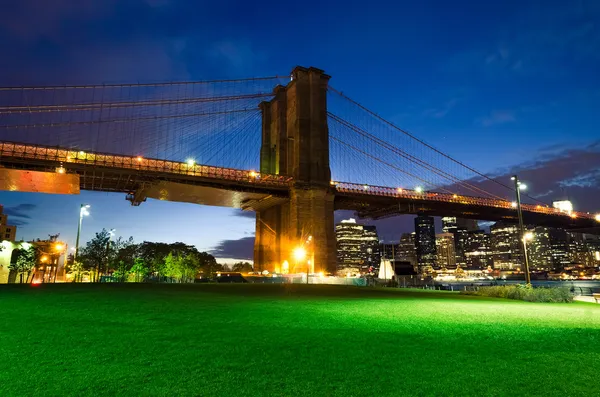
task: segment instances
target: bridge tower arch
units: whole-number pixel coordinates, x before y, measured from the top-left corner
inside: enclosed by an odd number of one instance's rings
[[[257,211],[254,256],[255,270],[281,271],[283,262],[288,261],[290,271],[305,272],[308,264],[312,271],[334,272],[336,263],[336,250],[334,228],[334,194],[330,186],[331,174],[329,160],[329,134],[327,122],[327,89],[329,76],[317,68],[296,67],[292,72],[292,80],[285,86],[277,86],[274,91],[274,98],[270,101],[261,103],[262,119],[262,141],[260,157],[260,172],[294,177],[290,189],[290,199],[285,203]],[[294,249],[302,245],[309,256],[298,265],[293,256]]]

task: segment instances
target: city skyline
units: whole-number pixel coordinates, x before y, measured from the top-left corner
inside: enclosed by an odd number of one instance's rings
[[[132,1],[129,8],[112,1],[73,6],[62,2],[49,8],[45,2],[26,0],[6,10],[0,32],[11,39],[0,43],[2,75],[0,85],[10,85],[192,80],[286,74],[296,64],[314,65],[331,74],[333,85],[424,140],[484,172],[508,178],[515,171],[530,187],[530,193],[545,201],[572,197],[577,209],[593,211],[599,193],[600,145],[596,133],[595,111],[600,103],[597,70],[600,65],[597,55],[598,33],[591,24],[600,11],[597,5],[548,4],[541,13],[529,4],[471,5],[459,26],[446,16],[457,12],[443,2],[431,2],[415,8],[402,4],[366,13],[369,28],[354,33],[350,27],[364,21],[348,7],[323,6],[320,16],[312,17],[303,11],[287,17],[281,26],[281,11],[271,10],[255,17],[257,23],[268,22],[269,29],[256,29],[245,21],[245,4],[226,14],[220,5],[211,4],[209,14],[217,16],[202,24],[186,16],[199,14],[197,8],[168,1]],[[73,244],[80,203],[90,203],[92,215],[84,220],[82,242],[99,230],[115,228],[125,238],[131,235],[138,241],[181,241],[221,256],[251,259],[254,228],[253,215],[236,210],[148,200],[138,208],[131,207],[122,194],[84,193],[80,196],[54,196],[0,192],[0,200],[11,220],[19,226],[17,238],[44,238],[49,234],[61,233],[61,237]],[[401,233],[411,229],[412,215],[376,222],[382,236],[398,240]],[[225,18],[242,22],[232,31],[219,29],[219,20]],[[305,36],[292,29],[309,24],[316,27]],[[383,24],[373,20],[386,20],[398,17],[405,23]],[[333,21],[325,16],[335,12],[345,23]],[[283,30],[288,34],[272,38],[271,29]],[[306,40],[312,45],[294,46],[289,43]],[[478,27],[478,37],[472,37],[469,27]],[[430,16],[429,8],[439,9],[438,15]],[[204,38],[204,29],[212,29],[210,37]],[[337,220],[353,214],[336,214]],[[509,31],[505,25],[518,21]],[[449,35],[449,43],[440,38]]]

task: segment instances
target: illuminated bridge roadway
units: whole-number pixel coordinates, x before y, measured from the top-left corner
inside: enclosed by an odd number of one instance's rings
[[[289,188],[294,182],[292,177],[260,173],[253,170],[243,170],[132,156],[78,151],[35,145],[26,145],[8,142],[0,142],[0,166],[4,168],[0,178],[0,190],[31,191],[46,193],[78,194],[80,189],[96,191],[127,193],[127,197],[134,205],[138,205],[148,197],[162,200],[191,202],[200,204],[222,206],[258,211],[289,199]],[[377,219],[402,214],[424,213],[442,216],[459,216],[475,219],[516,221],[516,203],[504,200],[443,193],[418,191],[394,187],[374,186],[336,181],[330,181],[330,189],[335,193],[335,210],[354,210],[362,217]],[[567,214],[544,205],[533,205],[523,204],[525,223],[592,231],[596,231],[600,221],[600,215],[580,212]]]

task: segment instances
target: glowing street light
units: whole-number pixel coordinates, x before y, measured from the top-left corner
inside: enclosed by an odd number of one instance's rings
[[[527,253],[525,232],[524,231],[524,226],[522,210],[521,205],[521,198],[520,191],[527,187],[523,184],[518,179],[517,175],[513,175],[510,179],[514,182],[514,186],[516,194],[516,204],[518,216],[519,224],[519,229],[522,242],[523,253],[525,268],[525,276],[526,284],[529,285],[531,284],[528,255]]]
[[[292,254],[293,254],[294,259],[299,262],[305,259],[307,253],[305,248],[303,247],[298,247],[294,249]]]
[[[80,212],[76,242],[74,254],[74,262],[77,258],[81,229],[83,217],[86,216],[90,215],[89,211],[87,210],[91,207],[90,206],[89,204],[81,204],[80,207]]]

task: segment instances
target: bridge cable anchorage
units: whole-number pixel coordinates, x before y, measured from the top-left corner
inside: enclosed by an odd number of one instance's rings
[[[482,193],[494,198],[503,200],[505,199],[478,187],[470,184],[468,182],[462,181],[458,178],[422,160],[417,158],[385,141],[365,131],[341,118],[330,112],[327,115],[337,122],[342,124],[355,132],[368,139],[373,141],[378,145],[430,171],[452,182],[457,183],[471,190],[480,194]]]
[[[488,176],[452,157],[406,131],[402,129],[386,119],[357,102],[331,86],[328,86],[328,91],[335,94],[344,99],[353,105],[356,106],[371,116],[406,136],[430,150],[431,150],[467,170],[503,188],[510,190],[511,194],[514,192],[514,188]],[[525,196],[535,201],[545,205],[549,205],[548,204],[534,197],[525,194]]]

